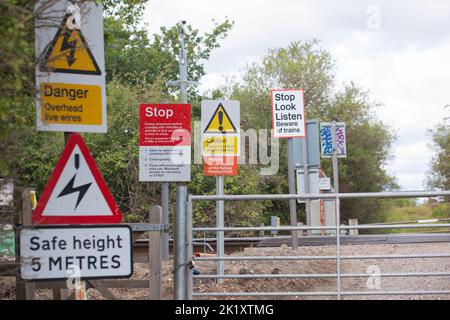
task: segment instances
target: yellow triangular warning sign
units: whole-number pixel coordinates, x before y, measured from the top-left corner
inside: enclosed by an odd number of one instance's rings
[[[222,104],[220,103],[209,122],[204,131],[204,133],[236,133],[237,131],[234,125]]]
[[[69,21],[70,15],[66,15],[53,40],[50,44],[45,56],[40,66],[41,71],[65,73],[100,75],[101,73],[100,69],[91,52],[85,39],[82,34],[81,30],[74,27]]]

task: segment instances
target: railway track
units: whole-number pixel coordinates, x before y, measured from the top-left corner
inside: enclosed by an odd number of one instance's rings
[[[372,235],[361,235],[355,236],[341,235],[341,245],[387,244],[442,243],[450,243],[450,233],[424,233],[416,234],[394,234]],[[248,247],[279,247],[283,245],[290,245],[291,238],[288,236],[277,236],[279,237],[256,238],[239,238],[235,239],[231,238],[225,239],[225,253],[230,254],[234,252],[240,251]],[[297,238],[299,246],[324,246],[336,244],[336,236],[305,236]],[[136,239],[133,246],[134,254],[134,262],[147,263],[149,250],[148,243],[148,239]],[[215,248],[215,239],[210,238],[203,240],[196,240],[194,247],[194,252],[214,252]],[[14,275],[17,270],[17,264],[13,261],[9,262],[1,261],[0,266],[0,276]],[[169,241],[169,248],[172,253],[172,240]]]
[[[372,235],[361,235],[355,236],[341,235],[341,245],[385,244],[400,244],[423,243],[450,243],[450,233],[422,233],[420,234],[394,234]],[[231,238],[225,239],[225,249],[226,253],[230,253],[242,250],[247,247],[279,247],[284,244],[289,246],[291,239],[289,236],[281,236],[277,237],[257,238],[239,238],[235,239]],[[299,246],[323,246],[336,244],[336,236],[305,236],[297,238]],[[197,251],[207,252],[215,249],[216,240],[212,238],[200,239],[195,242],[194,247],[194,252]],[[145,239],[139,239],[135,242],[134,249],[137,254],[142,253],[148,253],[148,241]],[[172,240],[169,243],[170,250],[172,250]]]

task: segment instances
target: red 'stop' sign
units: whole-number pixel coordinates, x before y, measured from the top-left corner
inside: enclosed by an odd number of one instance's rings
[[[190,104],[140,104],[140,123],[139,146],[190,146],[191,142],[190,141]]]

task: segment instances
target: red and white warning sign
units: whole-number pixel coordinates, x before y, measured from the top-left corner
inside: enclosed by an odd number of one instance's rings
[[[140,104],[140,121],[139,144],[139,181],[190,181],[191,148],[190,127],[190,104]]]
[[[54,169],[33,213],[33,224],[81,224],[104,223],[120,223],[122,219],[122,214],[97,167],[93,158],[83,140],[80,134],[73,133],[70,137],[68,142],[59,160]]]

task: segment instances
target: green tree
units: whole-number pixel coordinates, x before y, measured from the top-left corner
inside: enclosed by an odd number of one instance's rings
[[[430,164],[430,170],[426,182],[427,186],[434,189],[446,190],[450,190],[450,121],[447,117],[443,122],[439,123],[435,128],[429,130],[430,135],[431,133],[432,142],[429,146],[434,154]],[[446,201],[450,201],[448,197]],[[447,105],[446,108],[450,108]]]
[[[13,165],[14,159],[11,155],[10,151],[10,147],[14,142],[19,132],[15,130],[17,125],[23,125],[24,118],[19,117],[16,111],[20,103],[21,97],[31,95],[33,71],[34,54],[33,37],[31,32],[33,23],[32,15],[33,1],[4,0],[0,2],[0,36],[3,40],[0,49],[0,155],[0,176],[5,176],[10,174],[10,169]]]
[[[180,48],[179,39],[179,30],[181,26],[181,22],[171,27],[161,27],[159,33],[150,36],[146,30],[138,25],[142,17],[142,11],[135,13],[131,18],[128,10],[120,10],[113,15],[107,16],[104,21],[105,33],[105,49],[107,78],[108,82],[114,77],[124,82],[133,84],[140,78],[145,77],[147,82],[153,83],[161,75],[166,81],[178,79],[178,56]],[[233,23],[227,19],[220,23],[214,21],[210,32],[202,34],[190,24],[186,25],[186,47],[188,58],[188,79],[198,81],[205,74],[204,64],[209,58],[212,51],[220,46],[219,42],[226,37],[232,27]],[[163,89],[168,92],[168,88]]]
[[[269,92],[271,88],[305,88],[305,103],[307,118],[317,118],[321,121],[337,120],[346,122],[348,158],[340,160],[339,167],[341,192],[380,191],[397,187],[395,180],[386,173],[385,166],[390,157],[390,148],[395,135],[372,114],[377,104],[369,99],[368,93],[352,83],[345,86],[343,90],[336,90],[334,78],[334,62],[330,54],[319,46],[318,41],[293,42],[287,47],[270,50],[260,63],[255,63],[247,68],[242,81],[223,89],[231,98],[241,100],[241,123],[244,130],[249,128],[260,129],[270,128],[272,119]],[[341,202],[343,221],[351,217],[359,218],[361,222],[374,221],[382,216],[383,208],[378,201],[363,201],[347,200]],[[283,138],[280,147],[280,168],[277,175],[264,178],[264,185],[260,191],[270,193],[287,193],[287,176],[286,145]],[[266,211],[267,215],[278,214],[288,222],[288,202],[274,202]],[[327,174],[331,176],[331,162],[323,159],[322,166]],[[304,211],[300,210],[301,218],[304,218]]]
[[[318,117],[323,121],[339,120],[346,123],[347,148],[348,152],[347,158],[339,159],[340,192],[376,192],[397,189],[398,186],[394,178],[388,175],[385,169],[388,162],[392,158],[391,147],[395,136],[393,132],[373,115],[373,110],[378,104],[370,99],[368,93],[352,83],[341,92],[335,93],[328,106]],[[362,222],[378,222],[385,219],[385,208],[383,201],[375,199],[346,199],[341,201],[341,209],[343,222],[350,218],[357,218]],[[331,161],[322,159],[322,165],[328,176],[332,176]]]
[[[0,5],[0,35],[3,40],[0,49],[0,155],[0,176],[8,176],[22,179],[17,173],[17,157],[27,149],[18,147],[18,141],[30,134],[29,130],[35,130],[35,124],[28,120],[33,117],[36,111],[29,109],[35,95],[34,77],[35,57],[34,30],[36,21],[38,25],[40,20],[47,19],[39,12],[35,12],[35,0],[1,0]],[[147,0],[106,0],[102,1],[106,18],[117,19],[121,18],[130,26],[136,24],[136,18],[141,17]],[[46,7],[52,5],[56,0],[40,0],[41,6]],[[97,0],[83,0],[79,2],[88,2]],[[23,157],[28,156],[23,153]]]
[[[160,202],[160,183],[143,183],[138,181],[138,106],[141,101],[158,102],[162,101],[175,102],[177,97],[166,89],[166,80],[178,78],[178,25],[168,28],[162,28],[161,33],[149,37],[146,31],[137,27],[142,11],[142,4],[134,8],[133,3],[141,4],[145,1],[106,1],[105,16],[105,39],[107,72],[109,76],[107,86],[108,132],[104,134],[85,134],[85,140],[103,176],[125,215],[125,221],[142,221],[148,213],[149,206]],[[15,133],[15,139],[7,145],[11,161],[6,166],[10,176],[16,177],[25,185],[35,187],[40,195],[56,162],[64,147],[63,134],[53,132],[37,132],[35,125],[35,106],[34,88],[26,95],[22,94],[17,101],[17,108],[13,113],[22,119],[21,123],[15,122],[11,131]],[[227,20],[221,24],[216,23],[208,33],[202,35],[193,27],[188,25],[186,34],[190,65],[190,78],[199,80],[204,73],[203,64],[231,27],[232,23]],[[191,97],[195,108],[199,109],[198,101],[202,99],[193,91]],[[201,172],[202,168],[198,165],[195,172]],[[34,87],[34,80],[31,76],[30,82]]]

